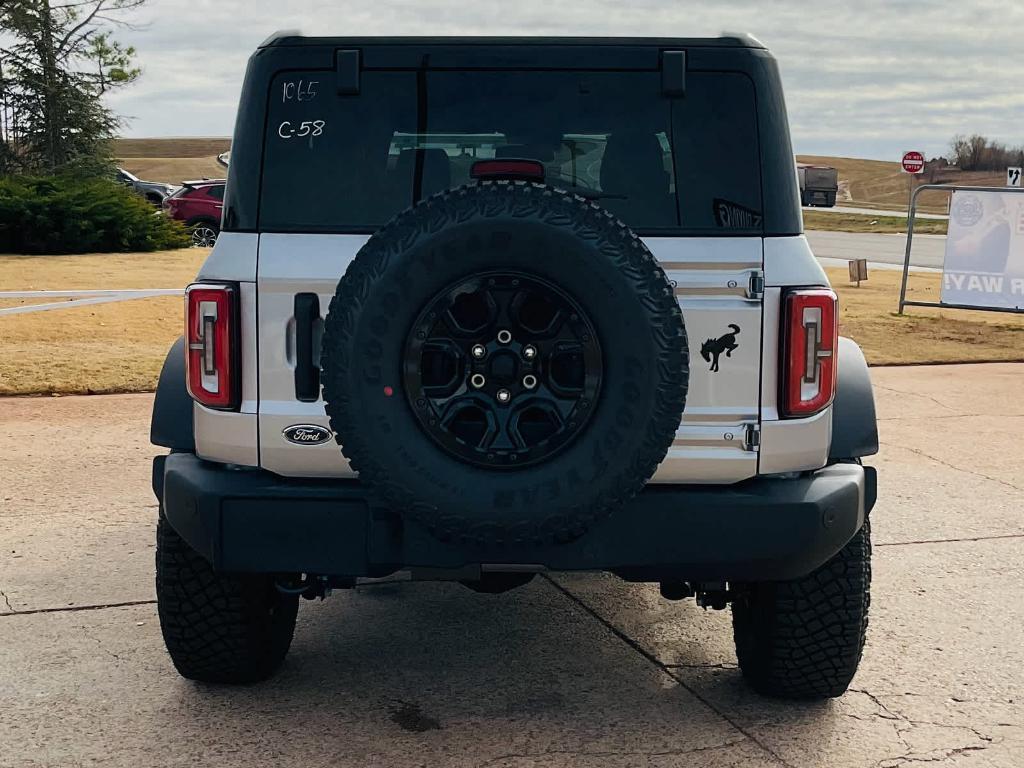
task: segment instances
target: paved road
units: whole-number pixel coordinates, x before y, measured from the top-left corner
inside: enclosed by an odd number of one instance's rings
[[[735,666],[728,615],[661,600],[655,588],[598,576],[540,578],[524,589],[498,596],[476,595],[457,585],[414,584],[365,587],[302,606],[293,650],[280,675],[264,685],[238,689],[193,685],[175,675],[161,645],[152,587],[155,504],[149,491],[148,395],[0,399],[0,766],[333,766],[616,766],[757,766],[790,768],[918,765],[1019,768],[1024,750],[1024,542],[1022,453],[1024,366],[1004,365],[875,369],[882,437],[880,500],[874,514],[875,578],[868,649],[852,691],[832,704],[793,704],[765,700],[748,693]]]
[[[906,235],[871,233],[853,233],[818,230],[807,230],[806,236],[815,255],[820,258],[835,259],[845,262],[852,259],[865,258],[877,264],[903,265],[906,243]],[[912,244],[911,264],[918,267],[941,268],[944,256],[945,235],[915,235]]]
[[[898,210],[871,209],[848,206],[837,205],[832,207],[822,207],[804,206],[803,210],[816,212],[857,214],[864,215],[906,217],[907,212]],[[914,218],[923,219],[948,220],[948,214],[934,214],[917,211]]]

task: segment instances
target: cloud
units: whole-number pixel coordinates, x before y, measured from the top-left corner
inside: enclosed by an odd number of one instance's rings
[[[1011,144],[1024,143],[1020,117],[1024,112],[1024,57],[1020,56],[1019,30],[1024,27],[1024,4],[1013,0],[929,0],[796,1],[707,3],[682,0],[577,0],[571,3],[531,0],[508,2],[437,0],[351,0],[345,3],[322,0],[154,0],[134,17],[140,28],[117,33],[137,48],[145,76],[109,99],[112,107],[130,118],[124,133],[131,136],[230,135],[246,60],[258,43],[277,28],[295,28],[317,35],[557,35],[684,36],[713,35],[724,29],[749,31],[767,44],[780,61],[796,150],[801,153],[895,158],[902,150],[915,146],[929,155],[945,152],[952,134],[979,132]]]

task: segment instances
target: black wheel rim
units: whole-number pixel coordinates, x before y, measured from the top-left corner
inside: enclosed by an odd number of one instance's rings
[[[502,271],[473,275],[445,289],[428,302],[412,326],[406,345],[403,376],[409,403],[424,431],[448,452],[473,465],[490,468],[523,468],[553,456],[581,433],[595,408],[601,385],[603,363],[599,341],[590,320],[572,298],[560,288],[543,279],[522,273]]]

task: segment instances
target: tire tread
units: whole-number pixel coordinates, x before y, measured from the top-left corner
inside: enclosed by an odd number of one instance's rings
[[[223,574],[215,572],[210,564],[181,538],[161,514],[157,529],[156,584],[158,611],[163,638],[174,665],[181,675],[192,680],[216,683],[253,683],[267,678],[280,666],[290,646],[296,620],[298,596],[278,594],[270,576],[262,574]]]
[[[859,665],[866,637],[870,599],[871,561],[870,527],[868,520],[848,544],[829,561],[812,573],[800,579],[751,585],[741,591],[733,603],[733,622],[736,651],[742,673],[755,690],[769,696],[797,699],[822,699],[840,696],[846,691]]]
[[[482,546],[521,543],[546,544],[570,541],[638,493],[662,462],[675,437],[684,406],[688,382],[688,345],[682,314],[671,283],[641,239],[613,214],[589,200],[554,187],[528,182],[486,181],[442,191],[392,219],[369,240],[346,270],[331,301],[325,325],[322,365],[323,394],[331,425],[351,466],[393,508],[403,510],[442,540],[466,542]],[[374,454],[370,437],[360,433],[351,416],[361,406],[345,384],[344,375],[350,364],[348,357],[357,318],[366,304],[374,282],[386,272],[389,262],[414,244],[418,238],[475,215],[525,217],[536,216],[539,212],[547,224],[567,229],[580,238],[594,242],[601,253],[619,268],[650,315],[660,381],[654,412],[647,423],[641,449],[628,457],[615,456],[612,490],[593,502],[554,509],[545,516],[538,515],[499,526],[486,520],[468,520],[419,499],[391,479],[384,465]]]

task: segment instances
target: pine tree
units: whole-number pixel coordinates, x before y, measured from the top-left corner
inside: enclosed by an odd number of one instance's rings
[[[135,50],[112,40],[110,27],[125,25],[124,15],[142,5],[146,0],[0,0],[0,79],[0,142],[0,173],[55,173],[74,168],[95,168],[109,162],[109,142],[121,121],[101,101],[102,94],[136,80],[141,71],[133,65]]]

